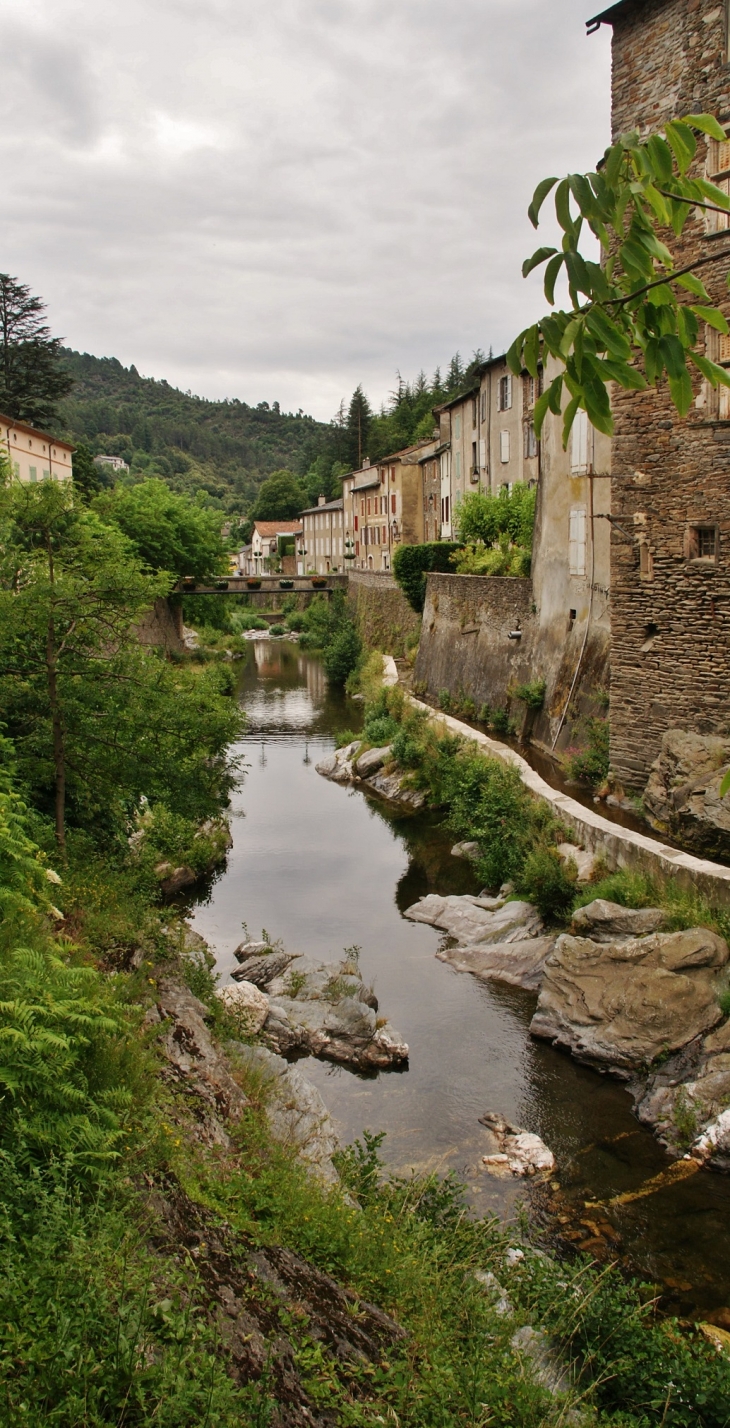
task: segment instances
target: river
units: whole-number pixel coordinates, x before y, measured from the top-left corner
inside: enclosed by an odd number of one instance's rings
[[[396,1171],[453,1170],[466,1182],[476,1212],[515,1215],[518,1201],[555,1225],[562,1214],[565,1234],[590,1239],[591,1203],[635,1192],[668,1169],[669,1162],[651,1134],[637,1125],[626,1090],[528,1035],[535,995],[459,974],[435,958],[442,933],[404,919],[403,911],[425,892],[478,892],[471,867],[450,855],[453,840],[434,814],[402,815],[359,791],[335,785],[316,774],[315,766],[340,729],[358,729],[361,706],[328,687],[320,661],[288,641],[252,640],[239,669],[239,697],[249,714],[243,746],[246,777],[233,799],[232,846],[226,865],[190,910],[193,924],[215,950],[223,984],[235,965],[233,950],[246,933],[257,938],[263,928],[288,949],[321,959],[338,959],[346,947],[358,945],[364,978],[373,983],[382,1009],[410,1046],[409,1069],[366,1078],[310,1058],[302,1068],[322,1093],[345,1142],[367,1130],[387,1132],[382,1154]],[[615,1254],[634,1270],[662,1287],[664,1307],[694,1316],[730,1305],[730,1178],[703,1172],[601,1213],[613,1226]],[[557,1190],[537,1196],[517,1182],[495,1181],[480,1166],[486,1136],[477,1118],[492,1109],[541,1135],[558,1159]]]

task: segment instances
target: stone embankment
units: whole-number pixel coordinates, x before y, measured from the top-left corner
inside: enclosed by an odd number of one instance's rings
[[[409,787],[403,772],[396,767],[393,760],[390,746],[368,750],[358,757],[358,752],[363,746],[362,741],[354,741],[345,747],[334,751],[316,765],[317,773],[337,783],[359,783],[366,790],[397,804],[415,811],[424,806],[426,797],[422,792]]]
[[[570,1053],[580,1062],[629,1082],[641,1122],[652,1127],[671,1154],[686,1154],[714,1169],[730,1170],[730,1021],[724,1021],[721,1000],[728,986],[730,951],[725,940],[706,928],[662,932],[665,915],[660,908],[629,909],[599,898],[575,913],[569,932],[547,933],[534,906],[509,899],[511,888],[505,885],[498,896],[425,896],[405,912],[407,918],[440,928],[450,940],[435,955],[459,972],[469,972],[480,980],[505,982],[539,994],[530,1033]]]

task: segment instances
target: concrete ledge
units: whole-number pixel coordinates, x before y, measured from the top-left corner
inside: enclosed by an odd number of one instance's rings
[[[730,909],[730,868],[674,849],[646,835],[623,828],[553,788],[513,749],[448,715],[438,712],[410,695],[405,695],[412,706],[425,712],[433,722],[439,723],[451,733],[475,743],[490,757],[496,758],[516,769],[526,787],[549,804],[588,850],[600,856],[609,870],[626,870],[664,879],[672,877],[682,889],[700,893],[711,905]],[[393,660],[387,655],[384,659],[384,683],[390,688],[397,682],[397,669]]]

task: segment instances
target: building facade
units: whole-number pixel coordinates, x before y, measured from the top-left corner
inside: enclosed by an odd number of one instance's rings
[[[25,484],[49,479],[72,481],[72,455],[75,448],[38,429],[0,414],[0,443],[9,461],[12,476]]]
[[[373,464],[366,463],[360,471],[348,474],[343,480],[344,519],[346,540],[350,542],[351,565],[360,570],[390,571],[396,549],[402,544],[417,544],[424,540],[423,462],[433,457],[437,443],[433,440],[419,443],[385,457]]]
[[[242,574],[260,575],[273,568],[277,567],[280,562],[280,543],[293,544],[295,550],[303,533],[300,519],[276,521],[258,521],[254,523],[250,547],[244,547],[239,554],[239,566]]]
[[[302,532],[296,548],[298,574],[305,574],[310,571],[320,574],[342,571],[345,567],[345,554],[343,520],[343,497],[328,502],[322,495],[316,506],[306,509],[299,514]]]
[[[694,384],[695,403],[686,420],[677,415],[664,382],[657,391],[613,393],[614,431],[612,466],[611,627],[611,766],[626,788],[642,788],[669,727],[703,734],[727,731],[730,702],[730,404],[698,379]],[[637,127],[643,134],[660,128],[667,120],[698,112],[713,112],[729,130],[728,143],[700,139],[693,172],[730,185],[730,39],[727,4],[705,0],[624,0],[589,23],[589,31],[604,23],[612,25],[612,124],[614,137]],[[730,266],[729,220],[721,215],[693,215],[680,239],[670,243],[678,267],[719,252],[724,260],[704,266],[701,275],[712,300],[730,314],[725,276]],[[715,359],[730,366],[730,342],[708,331],[707,348]]]

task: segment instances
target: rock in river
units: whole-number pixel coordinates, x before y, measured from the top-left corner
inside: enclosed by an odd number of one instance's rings
[[[372,989],[365,986],[359,969],[354,962],[318,963],[297,957],[295,966],[285,975],[274,979],[268,984],[269,1011],[261,1036],[271,1049],[285,1056],[299,1052],[350,1065],[360,1070],[383,1069],[406,1065],[409,1053],[408,1046],[384,1017],[376,1017],[378,1003]]]
[[[606,942],[642,936],[659,930],[666,918],[662,909],[654,908],[633,909],[602,899],[596,899],[588,905],[580,908],[573,914],[571,929],[576,935],[590,937],[593,941]]]
[[[722,1018],[717,998],[721,987],[721,973],[730,956],[725,940],[705,928],[604,942],[585,937],[561,935],[547,960],[537,1008],[530,1027],[531,1033],[570,1050],[577,1059],[627,1078],[661,1054],[677,1050],[715,1025]]]
[[[479,1120],[490,1132],[496,1149],[482,1157],[483,1163],[491,1173],[498,1176],[529,1177],[554,1171],[555,1157],[539,1136],[513,1124],[496,1112],[488,1112]]]
[[[390,746],[367,751],[358,759],[358,752],[362,746],[362,741],[354,741],[342,749],[333,751],[316,765],[317,772],[328,779],[340,783],[359,782],[363,788],[412,810],[416,810],[425,804],[425,794],[409,786],[408,777],[402,770],[391,768],[386,772],[385,767],[390,751]]]
[[[556,937],[551,935],[510,942],[440,949],[435,956],[453,967],[456,971],[468,972],[483,981],[498,981],[534,991],[538,991],[543,978],[546,960],[555,947]]]
[[[730,855],[730,795],[720,795],[721,780],[730,765],[730,740],[673,728],[663,735],[661,753],[652,766],[643,799],[649,820],[658,831],[670,833],[685,846],[707,857],[724,859]]]
[[[518,901],[500,904],[498,899],[468,895],[447,895],[429,894],[407,909],[404,915],[411,920],[430,924],[445,931],[464,945],[522,941],[542,933],[542,922],[536,909],[529,903]]]

